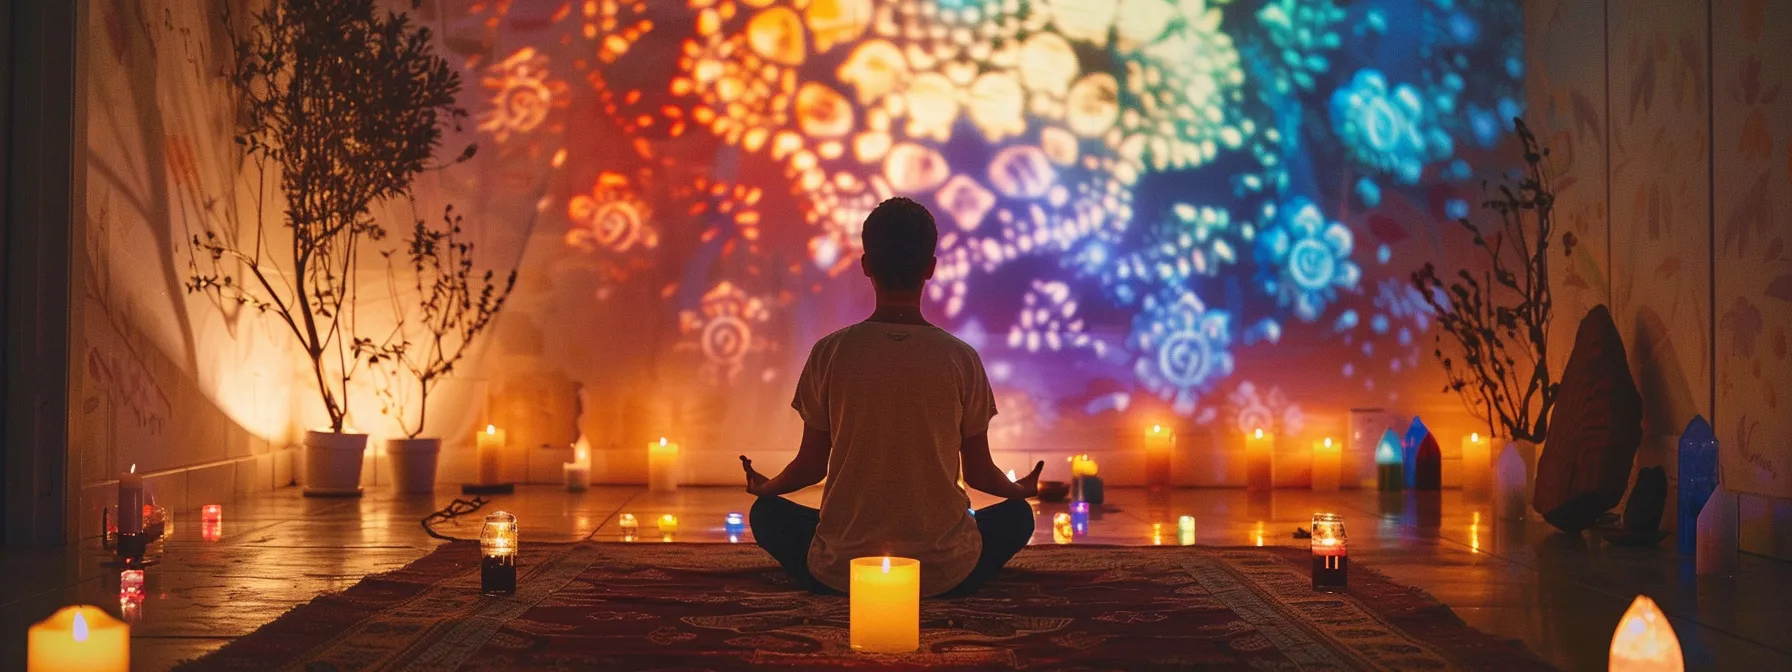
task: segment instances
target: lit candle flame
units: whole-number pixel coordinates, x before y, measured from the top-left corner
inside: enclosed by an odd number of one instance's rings
[[[667,438],[662,436],[659,440],[659,445],[663,447],[668,444]]]
[[[1153,429],[1153,433],[1161,433],[1162,431],[1161,425],[1154,424]]]
[[[75,642],[85,642],[89,636],[89,627],[84,617],[78,610],[74,617],[72,634]]]
[[[489,423],[485,431],[489,435],[495,435],[495,426]]]
[[[134,474],[136,470],[136,464],[133,463],[130,468],[130,473]]]
[[[1471,443],[1478,443],[1480,440],[1478,432],[1471,432]]]
[[[1260,427],[1255,430],[1255,439],[1263,439],[1263,431]]]
[[[1330,448],[1333,446],[1333,442],[1332,438],[1328,436],[1324,440],[1324,445],[1326,448]]]
[[[891,569],[891,558],[887,556],[882,559],[882,572],[886,574],[890,573]]]

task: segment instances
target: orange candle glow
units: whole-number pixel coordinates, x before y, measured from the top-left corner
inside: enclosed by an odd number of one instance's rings
[[[66,607],[29,628],[27,669],[31,672],[128,672],[130,667],[129,626],[111,617],[99,607],[82,605]]]
[[[1488,498],[1492,495],[1491,441],[1485,440],[1475,431],[1463,438],[1461,443],[1463,486],[1464,496],[1480,499]]]
[[[849,639],[852,650],[882,653],[897,653],[914,651],[919,645],[920,561],[913,559],[884,556],[852,559],[850,567],[849,614]]]
[[[1275,443],[1275,435],[1260,428],[1246,435],[1247,489],[1257,491],[1266,491],[1273,488],[1273,466]]]
[[[502,481],[502,453],[507,440],[507,433],[488,423],[484,432],[476,433],[476,450],[479,485],[496,485]]]
[[[649,443],[649,489],[653,492],[674,492],[678,489],[679,445],[668,441],[664,436],[657,441]]]
[[[1334,492],[1339,489],[1341,477],[1342,459],[1342,447],[1334,443],[1333,439],[1326,437],[1322,441],[1314,442],[1312,464],[1312,490],[1316,492]]]
[[[1171,484],[1172,459],[1174,440],[1174,433],[1160,424],[1155,424],[1145,435],[1147,484],[1153,486],[1167,486]]]
[[[1681,672],[1684,668],[1683,655],[1675,632],[1657,605],[1647,595],[1638,595],[1621,618],[1610,645],[1608,668],[1611,672]]]

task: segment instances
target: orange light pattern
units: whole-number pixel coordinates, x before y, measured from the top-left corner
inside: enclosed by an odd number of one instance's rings
[[[680,330],[684,337],[678,348],[702,352],[706,362],[701,375],[712,382],[733,382],[742,371],[748,354],[772,349],[775,345],[754,330],[768,320],[769,312],[763,299],[750,296],[731,282],[723,281],[703,295],[699,310],[688,310],[680,313]],[[766,369],[766,376],[771,375],[772,369]]]
[[[531,47],[524,47],[505,59],[488,67],[481,83],[484,88],[492,92],[490,109],[480,116],[479,130],[488,132],[500,143],[506,142],[513,133],[518,134],[532,132],[548,119],[550,110],[567,107],[566,84],[548,76],[548,58]]]

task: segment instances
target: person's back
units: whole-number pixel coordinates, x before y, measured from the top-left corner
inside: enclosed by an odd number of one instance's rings
[[[980,360],[972,348],[938,327],[866,321],[835,332],[816,343],[799,384],[795,404],[806,425],[830,427],[831,448],[818,528],[809,552],[809,567],[817,580],[837,590],[847,589],[849,561],[855,557],[889,555],[921,559],[923,593],[936,594],[959,584],[974,568],[982,546],[966,493],[957,486],[962,438],[984,433],[995,410]]]
[[[1026,498],[1036,493],[1041,461],[1028,476],[1010,482],[990,459],[986,428],[996,412],[992,391],[980,359],[971,347],[923,319],[920,304],[925,283],[934,273],[937,230],[930,212],[910,199],[896,197],[879,205],[865,220],[861,266],[877,291],[878,306],[867,320],[824,337],[813,348],[799,380],[793,405],[804,422],[804,437],[796,458],[775,478],[762,477],[742,455],[748,491],[758,497],[750,515],[755,541],[811,591],[849,590],[851,559],[877,555],[920,559],[923,595],[975,590],[1030,540],[1035,524]],[[827,479],[820,511],[789,502],[780,496],[820,482]],[[964,484],[1008,500],[970,515],[968,495],[958,486],[961,464]]]

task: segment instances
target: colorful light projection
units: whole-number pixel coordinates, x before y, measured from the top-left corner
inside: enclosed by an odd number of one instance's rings
[[[533,167],[567,175],[543,195],[564,215],[566,253],[602,258],[610,285],[680,279],[680,289],[663,291],[698,376],[717,387],[770,378],[789,363],[762,325],[809,321],[799,294],[853,291],[826,279],[855,271],[862,217],[883,198],[905,194],[930,206],[941,224],[940,260],[929,298],[942,325],[971,340],[1000,371],[1055,370],[1078,381],[995,376],[1005,395],[1022,394],[1042,418],[1111,412],[1146,402],[1200,422],[1276,427],[1300,423],[1298,384],[1248,365],[1294,345],[1326,349],[1326,375],[1360,391],[1380,391],[1418,365],[1428,316],[1405,278],[1473,198],[1447,185],[1470,177],[1469,162],[1493,166],[1507,120],[1521,111],[1521,19],[1514,3],[1485,0],[1373,0],[1342,5],[1325,0],[586,0],[578,3],[469,0],[439,10],[474,29],[448,35],[489,97],[478,127],[513,175]]]

